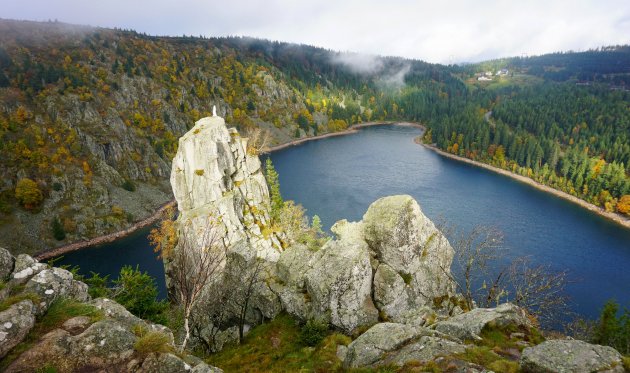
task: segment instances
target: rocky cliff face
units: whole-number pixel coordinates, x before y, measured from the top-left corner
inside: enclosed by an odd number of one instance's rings
[[[450,268],[453,257],[453,250],[444,236],[422,212],[416,201],[410,196],[403,195],[382,198],[372,204],[360,222],[339,221],[331,228],[337,237],[326,244],[316,252],[297,247],[288,248],[280,256],[277,266],[279,282],[274,285],[285,310],[302,319],[321,318],[349,334],[360,328],[385,320],[407,323],[424,324],[427,317],[434,317],[436,312],[446,315],[462,312],[455,303],[454,285],[450,277]]]
[[[178,356],[168,351],[175,351],[173,332],[164,326],[145,321],[135,316],[113,300],[102,298],[90,299],[87,285],[74,279],[69,271],[40,263],[24,253],[14,257],[4,248],[0,248],[0,281],[3,285],[0,291],[0,303],[4,309],[0,312],[0,359],[5,372],[29,372],[53,370],[59,372],[93,371],[106,372],[155,372],[174,373],[179,372],[218,373],[222,370],[207,365],[193,356],[182,354]],[[164,340],[164,351],[148,352],[139,347],[139,340],[150,334]],[[42,334],[46,326],[36,328],[48,314],[54,302],[58,302],[55,314],[46,322],[55,324],[64,321],[61,326]],[[70,308],[83,310],[83,316],[70,317]]]
[[[255,248],[258,255],[273,261],[279,257],[281,245],[274,235],[263,232],[270,224],[269,213],[269,194],[259,158],[248,149],[247,139],[241,137],[235,129],[227,129],[224,119],[220,117],[207,117],[198,121],[192,129],[180,138],[178,151],[172,163],[171,184],[178,204],[180,237],[195,241],[198,248],[202,245],[200,233],[210,228],[222,231],[221,239],[224,245],[229,248],[242,241]],[[211,228],[207,219],[218,220]]]
[[[268,212],[270,204],[268,190],[258,157],[248,151],[247,139],[241,138],[235,129],[227,129],[221,117],[209,117],[199,120],[191,130],[180,139],[178,152],[173,162],[171,180],[180,213],[177,221],[180,243],[176,250],[201,250],[208,244],[203,242],[209,230],[219,231],[227,252],[221,273],[216,275],[212,287],[222,280],[224,288],[235,287],[234,282],[245,282],[246,274],[254,267],[263,267],[255,274],[261,278],[250,282],[255,284],[247,312],[247,323],[254,324],[285,310],[303,320],[320,319],[348,333],[384,320],[424,324],[423,318],[434,317],[436,312],[446,315],[461,312],[452,300],[455,295],[450,273],[453,250],[444,236],[422,212],[416,201],[409,196],[394,196],[375,201],[359,223],[339,222],[332,228],[338,238],[329,241],[316,252],[299,245],[283,248],[272,229]],[[224,319],[234,320],[239,314],[230,301],[225,303],[231,315]],[[224,322],[220,329],[231,330],[230,322]],[[208,218],[218,223],[209,225]]]

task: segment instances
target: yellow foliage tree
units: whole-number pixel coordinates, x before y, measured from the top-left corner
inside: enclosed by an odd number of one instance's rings
[[[625,194],[618,201],[616,207],[617,211],[622,214],[630,215],[630,195]]]
[[[32,209],[38,206],[43,200],[43,193],[39,188],[36,182],[28,178],[23,178],[18,181],[15,191],[15,196],[18,201],[27,209]]]

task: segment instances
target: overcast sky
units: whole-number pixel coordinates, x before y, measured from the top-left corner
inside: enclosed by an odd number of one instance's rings
[[[64,22],[107,27],[129,28],[154,35],[200,35],[213,36],[242,35],[315,45],[336,50],[385,55],[395,55],[442,63],[471,62],[500,57],[541,54],[554,51],[583,50],[600,46],[630,43],[630,0],[432,0],[338,0],[334,1],[244,0],[181,0],[175,1],[153,0],[0,0],[0,18],[39,20],[57,19]]]

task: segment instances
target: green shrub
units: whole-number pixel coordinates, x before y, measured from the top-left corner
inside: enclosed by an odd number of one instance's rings
[[[622,315],[618,317],[619,306],[615,301],[611,300],[604,305],[594,332],[594,342],[598,344],[610,346],[616,349],[623,354],[630,354],[630,310],[626,309]]]
[[[133,182],[133,181],[129,179],[125,179],[125,180],[121,186],[122,186],[122,188],[128,191],[133,192],[136,190],[136,186]]]
[[[52,225],[51,225],[54,238],[59,241],[64,240],[66,236],[66,233],[58,217],[55,217],[52,222]]]
[[[111,291],[108,287],[109,279],[109,275],[103,276],[95,272],[91,272],[91,277],[84,279],[84,281],[88,286],[88,291],[89,295],[93,298],[106,297],[110,297]]]
[[[300,334],[300,340],[304,345],[309,346],[316,346],[319,342],[325,338],[328,333],[328,324],[318,320],[312,319],[307,321],[301,329]]]
[[[138,317],[162,324],[166,322],[164,313],[168,306],[167,302],[157,300],[158,290],[154,279],[148,273],[139,271],[138,267],[125,266],[121,269],[119,277],[114,282],[114,299],[132,313]]]

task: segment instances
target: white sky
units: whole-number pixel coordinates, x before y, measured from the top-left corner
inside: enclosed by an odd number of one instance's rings
[[[129,28],[154,35],[199,35],[214,36],[241,35],[314,45],[336,50],[414,58],[440,63],[471,62],[501,57],[541,54],[555,51],[580,50],[606,45],[630,44],[630,0],[433,0],[339,0],[335,1],[245,0],[181,0],[175,1],[153,0],[0,0],[0,18],[39,20],[57,19],[64,22],[107,27]]]

